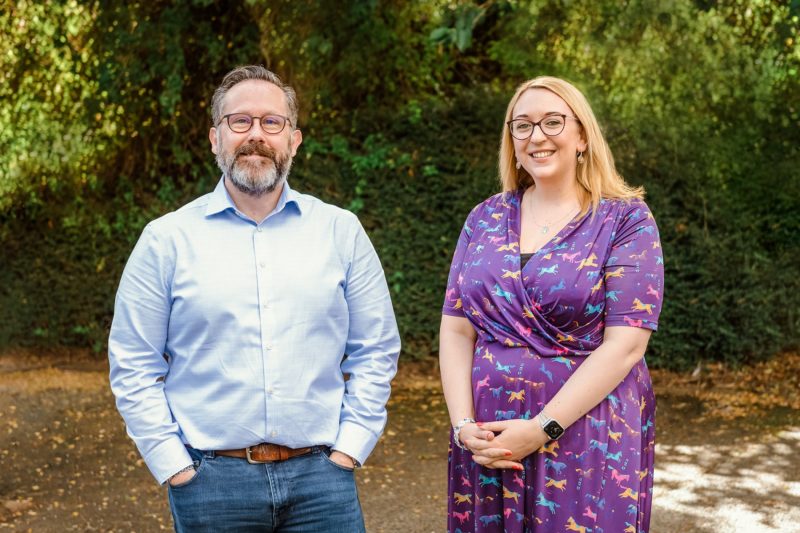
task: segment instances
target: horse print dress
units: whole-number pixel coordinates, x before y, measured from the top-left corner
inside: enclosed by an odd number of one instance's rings
[[[605,326],[623,326],[656,329],[662,301],[663,265],[658,229],[645,202],[602,199],[596,211],[573,219],[522,266],[519,247],[521,190],[495,195],[474,208],[463,227],[453,259],[442,313],[467,318],[478,333],[473,355],[472,384],[475,417],[478,422],[535,417],[591,352],[602,343]],[[449,458],[448,532],[490,532],[571,531],[598,533],[641,533],[649,530],[653,480],[655,400],[647,367],[643,358],[603,401],[566,429],[565,435],[521,460],[525,470],[489,469],[474,463],[469,452],[451,444]]]

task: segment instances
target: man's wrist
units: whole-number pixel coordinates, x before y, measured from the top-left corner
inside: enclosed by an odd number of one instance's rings
[[[351,456],[347,454],[345,454],[352,462],[353,467],[354,469],[360,467],[360,465],[358,461],[354,458]]]
[[[332,450],[337,450],[348,455],[357,461],[359,466],[367,459],[374,448],[378,439],[377,435],[373,433],[364,427],[353,422],[345,421],[340,423],[339,432],[334,443],[330,446]]]
[[[184,473],[192,471],[196,471],[194,464],[192,464],[187,466],[175,473],[166,480],[170,482],[175,478],[180,475]]]
[[[352,462],[352,469],[359,468],[361,465],[355,458],[348,454],[339,450],[333,449],[330,450],[333,452],[335,452],[340,454],[347,458],[348,460]]]

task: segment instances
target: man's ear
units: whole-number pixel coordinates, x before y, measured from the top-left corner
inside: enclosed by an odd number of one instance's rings
[[[216,128],[212,127],[209,131],[209,140],[211,145],[211,149],[212,153],[216,155],[218,153],[217,140]]]
[[[295,156],[298,148],[302,143],[303,138],[301,130],[295,129],[291,135],[290,141],[290,145],[292,157]]]

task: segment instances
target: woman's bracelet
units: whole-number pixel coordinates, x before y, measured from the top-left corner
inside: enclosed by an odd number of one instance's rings
[[[453,428],[454,440],[456,445],[460,448],[465,451],[469,451],[467,447],[460,441],[460,432],[465,425],[469,423],[475,423],[476,421],[472,418],[464,418],[457,423]]]

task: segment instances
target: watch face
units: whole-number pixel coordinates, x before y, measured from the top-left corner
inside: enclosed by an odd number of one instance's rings
[[[556,440],[563,434],[565,430],[554,420],[552,420],[546,424],[543,429],[550,439]]]

